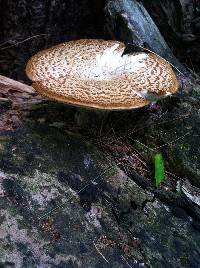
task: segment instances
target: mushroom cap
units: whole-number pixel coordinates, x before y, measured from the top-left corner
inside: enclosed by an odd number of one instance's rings
[[[45,96],[64,102],[75,105],[101,109],[114,110],[131,109],[141,107],[151,102],[144,97],[146,93],[152,93],[158,96],[165,96],[176,92],[178,88],[178,82],[174,73],[169,63],[165,60],[153,53],[133,53],[122,56],[125,46],[123,43],[111,40],[107,41],[98,39],[83,39],[79,40],[66,42],[42,51],[31,57],[26,66],[26,74],[33,82],[33,87],[40,93]]]

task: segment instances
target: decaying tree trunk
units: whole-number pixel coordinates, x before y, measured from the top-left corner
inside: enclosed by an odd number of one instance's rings
[[[112,0],[107,3],[106,9],[108,16],[108,21],[107,26],[111,34],[117,32],[117,37],[127,43],[132,43],[141,46],[145,47],[147,44],[150,49],[171,62],[182,70],[184,69],[174,56],[159,31],[159,30],[150,16],[142,4],[136,1],[128,0],[122,0],[112,1]]]
[[[200,71],[199,65],[200,59],[200,1],[196,0],[179,0],[153,1],[143,0],[142,2],[149,13],[154,20],[163,36],[170,46],[176,56],[183,62],[192,70],[198,74]]]

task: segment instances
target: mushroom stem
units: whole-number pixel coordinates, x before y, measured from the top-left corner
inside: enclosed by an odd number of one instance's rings
[[[78,108],[75,114],[75,122],[77,125],[78,126],[85,129],[90,129],[92,133],[97,131],[101,132],[107,120],[110,113],[110,111],[103,110],[95,110],[82,108]]]

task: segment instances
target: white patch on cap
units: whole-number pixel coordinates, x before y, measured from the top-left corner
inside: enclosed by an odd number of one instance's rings
[[[149,56],[145,53],[141,53],[136,55],[123,55],[122,57],[123,49],[119,50],[117,50],[119,44],[115,44],[110,48],[105,49],[102,55],[97,55],[96,57],[96,61],[93,66],[90,66],[90,68],[86,67],[82,72],[81,76],[82,78],[86,78],[100,80],[104,80],[112,78],[116,76],[119,76],[126,73],[132,73],[137,71],[138,69],[143,68],[146,66],[144,59]]]
[[[173,94],[170,92],[166,92],[165,96],[169,96]]]

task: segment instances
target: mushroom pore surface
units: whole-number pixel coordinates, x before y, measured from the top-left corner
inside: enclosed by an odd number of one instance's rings
[[[114,110],[129,109],[141,107],[150,102],[144,97],[144,93],[153,93],[159,96],[163,96],[171,94],[177,91],[178,87],[178,82],[170,64],[160,57],[152,53],[133,53],[122,56],[125,46],[123,43],[116,41],[108,41],[97,39],[83,39],[79,40],[66,42],[48,49],[41,51],[32,57],[28,62],[26,68],[26,72],[28,76],[33,82],[33,87],[43,95],[51,98],[71,104],[76,105],[100,109]]]

